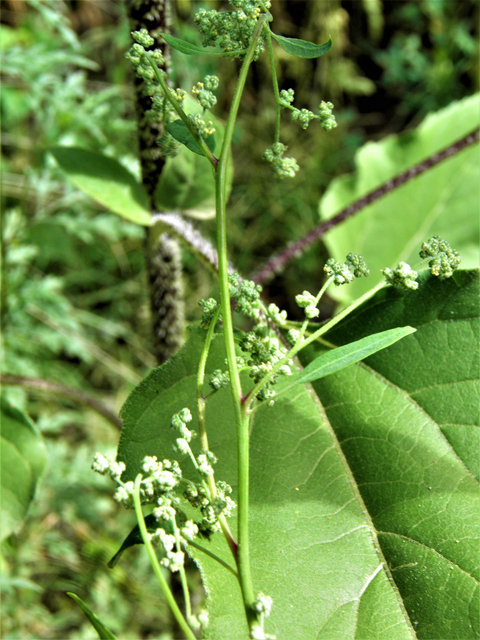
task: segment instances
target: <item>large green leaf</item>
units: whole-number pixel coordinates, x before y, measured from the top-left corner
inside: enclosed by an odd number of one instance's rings
[[[2,397],[1,402],[1,497],[0,540],[15,532],[20,528],[35,494],[36,488],[44,470],[47,461],[46,450],[42,437],[36,427],[23,412],[11,406]]]
[[[348,369],[313,383],[338,438],[371,519],[394,579],[419,638],[470,639],[479,638],[479,577],[480,499],[478,483],[480,475],[479,398],[479,273],[463,271],[443,282],[423,275],[419,292],[400,293],[393,289],[384,290],[328,335],[329,341],[340,345],[373,332],[402,324],[410,324],[418,330],[389,348],[370,357],[363,366]],[[305,362],[318,355],[318,346],[303,356]]]
[[[151,214],[148,209],[148,197],[143,187],[131,173],[115,159],[106,155],[84,149],[72,147],[53,147],[50,151],[59,165],[72,181],[77,186],[108,209],[131,221],[148,227],[151,221]]]
[[[394,640],[411,638],[474,639],[476,571],[478,528],[475,521],[478,484],[462,459],[475,441],[466,433],[474,423],[475,409],[460,406],[459,398],[478,406],[471,388],[478,373],[475,323],[478,319],[478,274],[461,272],[452,280],[422,279],[418,292],[383,291],[327,336],[329,342],[340,345],[400,325],[416,326],[418,331],[368,359],[368,365],[356,364],[314,383],[319,395],[314,399],[305,387],[297,387],[279,398],[275,406],[257,411],[251,439],[251,539],[254,588],[273,597],[274,607],[266,629],[280,640],[384,638]],[[121,411],[124,422],[118,458],[127,462],[127,477],[134,478],[145,454],[171,458],[175,435],[169,427],[171,415],[186,405],[194,412],[196,371],[205,333],[196,330],[176,357],[150,374],[132,393]],[[235,573],[222,568],[215,556],[234,569],[234,564],[221,535],[215,535],[204,551],[191,549],[207,590],[211,622],[205,637],[214,640],[237,640],[248,637]],[[230,393],[226,388],[213,395],[206,404],[210,447],[219,458],[215,475],[236,487],[236,445]],[[221,337],[215,339],[206,369],[224,368],[224,351]],[[186,476],[194,473],[189,460],[181,462]],[[307,359],[312,361],[324,347],[313,347]],[[437,411],[434,393],[443,401]]]
[[[380,269],[388,267],[395,268],[400,260],[413,264],[419,261],[418,252],[421,242],[436,234],[445,238],[462,255],[462,268],[478,267],[480,256],[478,205],[480,176],[480,164],[478,160],[478,144],[464,150],[385,196],[327,234],[324,240],[331,255],[341,262],[349,252],[362,254],[373,274],[368,280],[358,279],[348,287],[339,287],[331,293],[344,302],[355,299],[381,279]],[[435,114],[430,115],[414,130],[398,136],[394,135],[377,143],[368,143],[359,150],[356,157],[357,173],[333,181],[319,204],[321,219],[329,219],[346,206],[390,179],[464,136],[480,124],[480,93],[458,102]]]

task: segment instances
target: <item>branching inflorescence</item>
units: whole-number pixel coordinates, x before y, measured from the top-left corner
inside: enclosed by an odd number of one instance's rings
[[[287,147],[279,140],[280,110],[291,110],[293,120],[305,130],[314,119],[328,132],[336,126],[331,102],[322,102],[317,113],[293,107],[294,90],[279,91],[273,61],[272,37],[288,51],[307,58],[324,54],[332,44],[316,45],[277,36],[270,31],[269,0],[231,0],[234,11],[223,12],[201,9],[195,17],[205,47],[216,46],[222,51],[211,54],[235,57],[243,62],[218,160],[213,154],[211,140],[213,125],[204,114],[216,104],[217,77],[208,75],[191,89],[203,112],[187,115],[184,110],[185,92],[180,89],[170,90],[156,64],[163,60],[159,51],[145,51],[154,42],[145,30],[132,33],[136,41],[128,55],[137,73],[145,80],[146,90],[153,100],[150,117],[162,119],[168,132],[158,141],[165,153],[175,154],[182,143],[192,151],[206,156],[215,171],[217,203],[217,236],[220,303],[212,298],[198,302],[204,311],[200,325],[206,332],[205,344],[197,374],[197,415],[201,447],[195,454],[191,444],[196,435],[188,426],[193,418],[190,410],[185,407],[172,417],[171,426],[177,433],[172,449],[184,460],[190,460],[197,475],[195,482],[182,469],[178,461],[147,456],[135,481],[131,480],[122,461],[115,462],[97,453],[92,466],[96,472],[109,475],[118,486],[114,499],[129,507],[135,507],[147,552],[153,543],[163,550],[162,566],[181,575],[187,604],[187,626],[180,613],[171,605],[188,637],[192,639],[191,629],[207,625],[207,614],[191,615],[184,572],[185,550],[197,536],[208,537],[220,529],[224,534],[235,559],[251,640],[266,640],[273,637],[265,632],[264,625],[272,607],[272,598],[253,590],[249,560],[248,533],[248,471],[249,437],[253,414],[264,405],[272,406],[279,395],[289,388],[284,384],[274,388],[281,378],[295,377],[294,355],[319,338],[380,288],[390,285],[413,289],[418,287],[417,272],[402,261],[396,269],[384,269],[384,281],[323,325],[311,323],[319,314],[319,302],[330,285],[341,286],[370,274],[363,257],[349,253],[342,264],[330,258],[324,266],[325,278],[316,295],[304,290],[295,297],[306,317],[302,323],[289,323],[286,311],[273,304],[265,305],[261,297],[262,287],[229,270],[226,253],[225,175],[235,118],[249,65],[267,48],[270,57],[277,114],[275,141],[264,155],[278,177],[293,177],[299,168],[295,160],[284,156]],[[225,388],[230,389],[235,411],[238,454],[238,544],[226,522],[235,506],[230,485],[214,479],[215,455],[208,446],[205,404],[209,397]],[[428,263],[432,274],[444,278],[450,277],[460,262],[458,254],[441,238],[435,236],[421,246],[420,258]],[[211,392],[204,398],[205,368],[211,340],[222,331],[225,344],[227,369],[214,369],[208,380]],[[233,333],[232,308],[250,324],[249,331]],[[153,505],[154,527],[147,532],[141,510],[141,505]],[[198,510],[198,517],[186,518],[186,503]],[[174,39],[181,50],[188,52],[191,45]],[[171,595],[159,579],[168,601]],[[153,568],[157,559],[151,557]]]

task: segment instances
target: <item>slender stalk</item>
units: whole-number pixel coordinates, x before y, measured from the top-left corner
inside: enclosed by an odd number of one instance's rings
[[[195,636],[186,621],[176,602],[164,576],[157,557],[150,540],[144,518],[140,500],[140,485],[142,477],[140,473],[136,478],[135,483],[135,490],[133,496],[134,503],[137,520],[145,547],[153,569],[166,600],[172,611],[180,627],[185,634],[188,640],[196,640]]]
[[[253,610],[254,594],[250,567],[248,521],[249,493],[249,416],[242,411],[243,397],[236,357],[229,289],[226,226],[226,180],[227,166],[234,126],[249,68],[252,61],[257,43],[268,17],[264,15],[259,18],[246,55],[241,68],[225,129],[224,137],[217,168],[216,185],[217,245],[219,267],[219,280],[225,345],[235,412],[237,431],[238,483],[238,548],[237,565],[247,619],[250,629],[256,620],[256,615]]]
[[[221,312],[221,307],[218,307],[213,317],[208,330],[201,356],[197,376],[197,390],[196,394],[197,400],[197,410],[199,434],[200,443],[203,450],[209,450],[208,438],[206,428],[206,418],[205,414],[206,406],[206,398],[203,397],[203,389],[205,378],[205,371],[207,359],[216,324]],[[219,521],[223,534],[236,561],[238,554],[238,544],[224,515],[220,513]],[[207,477],[208,486],[212,502],[216,500],[217,494],[214,475]]]
[[[204,141],[199,135],[180,105],[173,95],[169,88],[156,64],[147,51],[145,55],[153,70],[156,78],[168,100],[188,129],[189,131],[200,147],[202,151],[215,169],[218,161]]]
[[[280,124],[281,114],[280,97],[278,83],[275,66],[275,62],[273,50],[271,32],[269,28],[265,29],[266,33],[267,48],[268,50],[271,73],[272,77],[272,81],[276,104],[276,113],[275,136],[275,142],[279,142],[280,136]]]

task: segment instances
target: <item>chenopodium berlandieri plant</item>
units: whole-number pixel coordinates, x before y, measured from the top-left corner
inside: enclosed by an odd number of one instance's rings
[[[179,610],[160,571],[155,572],[180,627],[190,640],[195,638],[193,631],[207,626],[209,617],[205,610],[193,615],[184,568],[186,547],[198,536],[209,537],[221,531],[226,538],[236,564],[251,640],[266,640],[275,638],[264,629],[273,604],[271,596],[253,590],[250,570],[248,528],[248,486],[243,469],[248,467],[248,439],[253,415],[262,406],[272,406],[278,396],[275,388],[279,379],[291,376],[295,368],[294,355],[317,339],[379,289],[388,285],[412,289],[418,288],[417,271],[402,261],[395,270],[385,268],[383,281],[328,322],[319,326],[312,323],[319,314],[319,302],[328,287],[346,285],[356,278],[369,276],[369,271],[362,256],[349,254],[342,264],[330,258],[324,266],[325,280],[318,293],[304,291],[296,296],[297,305],[304,310],[305,320],[299,325],[288,321],[287,313],[276,305],[263,303],[260,285],[242,278],[228,267],[225,238],[225,204],[220,197],[217,201],[217,216],[220,230],[217,244],[220,293],[220,303],[212,298],[198,302],[204,311],[200,324],[206,333],[204,350],[197,374],[199,389],[203,388],[206,360],[212,339],[221,324],[226,352],[225,369],[214,370],[208,381],[212,392],[207,397],[197,394],[196,420],[199,428],[200,447],[191,447],[197,434],[189,428],[194,407],[181,407],[171,419],[171,427],[177,432],[172,454],[192,462],[197,474],[196,483],[183,474],[180,460],[146,456],[136,480],[123,480],[126,469],[124,463],[97,453],[92,466],[95,471],[109,475],[117,485],[115,500],[136,511],[140,531],[154,568],[159,564],[151,545],[161,549],[163,568],[180,573],[185,599],[186,616]],[[205,155],[212,165],[220,194],[224,190],[227,161],[236,114],[249,65],[267,49],[271,64],[273,90],[277,112],[274,142],[263,155],[279,178],[293,177],[299,168],[295,159],[283,156],[287,149],[280,141],[280,117],[282,109],[291,111],[292,119],[306,129],[314,119],[328,132],[336,126],[332,103],[322,101],[317,114],[294,106],[294,89],[279,91],[274,64],[272,38],[289,52],[305,57],[321,56],[331,48],[331,42],[319,45],[277,36],[270,29],[269,0],[230,0],[233,11],[198,10],[195,19],[205,47],[218,46],[222,55],[242,60],[242,64],[219,158],[212,153],[214,128],[206,113],[216,105],[217,76],[208,75],[193,86],[192,92],[202,111],[188,115],[183,108],[186,91],[169,87],[165,73],[157,69],[163,58],[159,51],[149,51],[154,41],[145,30],[132,33],[135,43],[127,55],[138,75],[143,78],[152,101],[149,117],[163,119],[167,133],[157,141],[165,155],[175,155],[183,144],[196,153]],[[238,448],[238,526],[236,536],[230,529],[228,519],[236,507],[230,485],[214,478],[215,453],[209,450],[204,408],[207,398],[228,386],[235,405]],[[420,258],[429,265],[432,274],[444,278],[450,277],[460,262],[458,254],[441,238],[435,236],[421,246]],[[232,301],[235,311],[248,319],[252,326],[235,344],[232,320]],[[166,42],[183,52],[192,53],[192,45],[166,35]],[[249,392],[242,391],[240,375],[243,371],[251,379]],[[154,506],[147,527],[141,509],[142,504]],[[183,505],[193,506],[198,515],[187,517]]]

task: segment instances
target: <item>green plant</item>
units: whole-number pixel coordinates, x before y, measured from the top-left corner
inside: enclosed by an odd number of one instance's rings
[[[163,120],[167,132],[160,142],[165,153],[179,150],[179,144],[209,161],[216,194],[217,252],[181,218],[160,213],[151,222],[139,184],[97,154],[57,148],[52,151],[57,161],[79,185],[122,216],[180,237],[219,276],[220,302],[202,299],[203,317],[179,353],[144,379],[130,396],[121,412],[124,423],[116,461],[97,454],[93,467],[119,484],[114,499],[135,510],[138,523],[120,550],[143,541],[162,590],[187,638],[194,638],[196,630],[205,627],[205,638],[239,638],[428,637],[430,627],[440,637],[475,637],[475,618],[468,608],[475,585],[473,500],[478,495],[472,433],[451,426],[475,424],[474,393],[478,364],[474,355],[478,272],[454,272],[459,263],[458,253],[436,235],[422,245],[420,258],[429,264],[431,274],[419,275],[404,262],[384,269],[384,279],[324,324],[315,324],[320,300],[329,287],[343,285],[369,274],[362,257],[349,253],[344,263],[331,258],[325,264],[325,280],[318,293],[300,292],[295,299],[306,318],[300,323],[288,321],[286,312],[260,299],[261,287],[235,273],[227,261],[226,218],[227,169],[234,126],[248,69],[265,45],[270,58],[276,107],[274,142],[264,156],[280,178],[293,177],[299,168],[280,142],[280,111],[287,108],[304,129],[315,118],[327,130],[335,126],[330,104],[322,104],[318,115],[292,107],[293,93],[278,90],[273,57],[272,37],[288,52],[307,57],[326,54],[332,42],[319,46],[275,35],[270,32],[268,3],[235,1],[233,13],[201,12],[197,22],[208,38],[218,31],[222,50],[207,50],[214,55],[238,56],[243,62],[222,140],[216,139],[205,111],[213,105],[216,80],[208,77],[194,88],[203,111],[189,116],[182,108],[182,91],[170,89],[157,64],[162,54],[147,52],[153,42],[147,32],[139,31],[130,58],[152,91],[154,114]],[[198,563],[208,595],[208,615],[192,611],[184,565],[185,551]],[[162,565],[180,576],[185,600],[185,614],[175,601],[152,545],[162,548]],[[188,55],[204,51],[166,34],[165,41]],[[101,621],[77,598],[101,637],[114,637]],[[238,314],[251,329],[243,333],[233,328],[232,301]],[[153,512],[144,518],[141,504],[155,504]],[[200,444],[196,449],[192,424],[197,427]],[[288,567],[288,579],[279,575],[280,566]],[[305,368],[297,371],[297,354]],[[236,521],[232,492],[238,505]],[[443,608],[455,604],[445,617]],[[172,460],[172,446],[180,462]],[[421,583],[420,594],[411,585]],[[440,350],[440,367],[434,364]],[[444,593],[438,597],[438,580]]]

